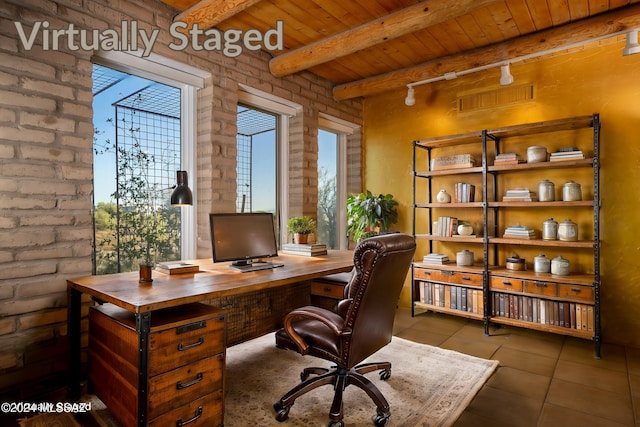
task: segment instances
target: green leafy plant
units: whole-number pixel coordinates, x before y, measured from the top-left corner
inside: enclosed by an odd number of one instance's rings
[[[398,202],[393,199],[393,195],[389,194],[384,195],[380,194],[376,196],[368,190],[365,193],[355,194],[348,197],[347,202],[347,230],[350,237],[356,242],[380,233],[388,231],[392,225],[398,222],[398,214],[397,210]]]
[[[287,225],[289,234],[310,234],[316,232],[316,222],[311,218],[307,216],[301,216],[297,217],[292,217],[288,219]]]

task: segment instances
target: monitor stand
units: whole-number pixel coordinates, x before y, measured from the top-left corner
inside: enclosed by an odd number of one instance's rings
[[[241,272],[247,272],[264,270],[271,269],[283,266],[285,264],[274,263],[269,261],[257,260],[241,260],[235,261],[230,265],[230,268],[237,270]]]

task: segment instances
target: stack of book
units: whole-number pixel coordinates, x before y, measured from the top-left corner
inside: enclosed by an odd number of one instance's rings
[[[435,236],[450,237],[457,233],[458,221],[457,217],[450,217],[438,217],[437,221],[433,222],[433,235]]]
[[[475,185],[466,183],[459,182],[455,184],[454,193],[454,200],[457,202],[464,202],[462,203],[470,202],[474,202],[475,198]]]
[[[531,191],[527,188],[519,188],[515,189],[507,190],[505,197],[503,195],[503,201],[527,201],[525,202],[537,201],[537,196],[535,192]]]
[[[550,158],[550,162],[560,161],[581,159],[585,159],[584,153],[576,147],[568,147],[566,148],[562,148],[555,152],[551,153]]]
[[[163,273],[171,275],[177,274],[181,274],[194,273],[199,272],[199,267],[197,264],[193,264],[180,262],[175,262],[171,263],[161,263],[156,265],[156,270]]]
[[[445,254],[435,253],[429,253],[431,254],[424,255],[423,260],[424,263],[431,264],[435,264],[442,265],[448,262],[449,261],[449,257]]]
[[[535,230],[527,226],[517,225],[513,225],[508,227],[507,227],[504,234],[503,238],[527,239],[535,239]]]
[[[325,244],[305,244],[285,243],[282,247],[281,253],[293,255],[312,256],[316,256],[323,255],[327,254],[327,249]]]
[[[524,159],[520,155],[516,153],[501,153],[496,156],[494,161],[494,165],[508,165],[515,164],[524,163]]]
[[[431,160],[430,169],[433,171],[437,170],[462,168],[473,167],[476,163],[474,158],[469,154],[460,154],[456,155],[452,155],[434,158]]]

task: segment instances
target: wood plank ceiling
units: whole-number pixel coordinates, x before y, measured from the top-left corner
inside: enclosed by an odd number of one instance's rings
[[[304,70],[308,70],[334,83],[334,97],[339,100],[371,95],[403,87],[410,83],[497,63],[620,33],[640,27],[640,0],[309,0],[161,0],[179,11],[174,19],[192,24],[197,21],[200,30],[215,27],[222,31],[229,29],[257,29],[263,33],[275,27],[278,20],[284,21],[284,51],[274,51],[270,64],[271,73],[280,77]]]

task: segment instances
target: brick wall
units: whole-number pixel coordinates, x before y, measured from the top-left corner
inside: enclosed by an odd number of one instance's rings
[[[91,53],[81,50],[72,51],[63,46],[57,51],[42,49],[42,37],[38,36],[34,48],[29,52],[22,46],[14,22],[21,22],[28,32],[36,21],[48,21],[51,29],[67,28],[71,22],[79,29],[118,29],[121,20],[137,20],[141,29],[161,28],[153,52],[210,72],[212,76],[198,93],[197,177],[191,181],[198,187],[198,256],[209,256],[208,212],[235,209],[235,145],[237,92],[239,82],[303,105],[304,112],[291,120],[290,141],[291,164],[289,209],[293,213],[316,214],[317,113],[323,112],[359,124],[363,121],[361,101],[336,102],[332,99],[331,84],[307,72],[278,80],[268,73],[268,54],[247,52],[235,59],[213,52],[173,51],[166,46],[172,39],[167,30],[176,12],[159,1],[3,0],[0,4],[0,391],[15,398],[41,391],[49,379],[61,379],[67,362],[66,333],[66,278],[91,273],[92,233],[92,104]],[[361,191],[361,135],[349,137],[349,191]]]

